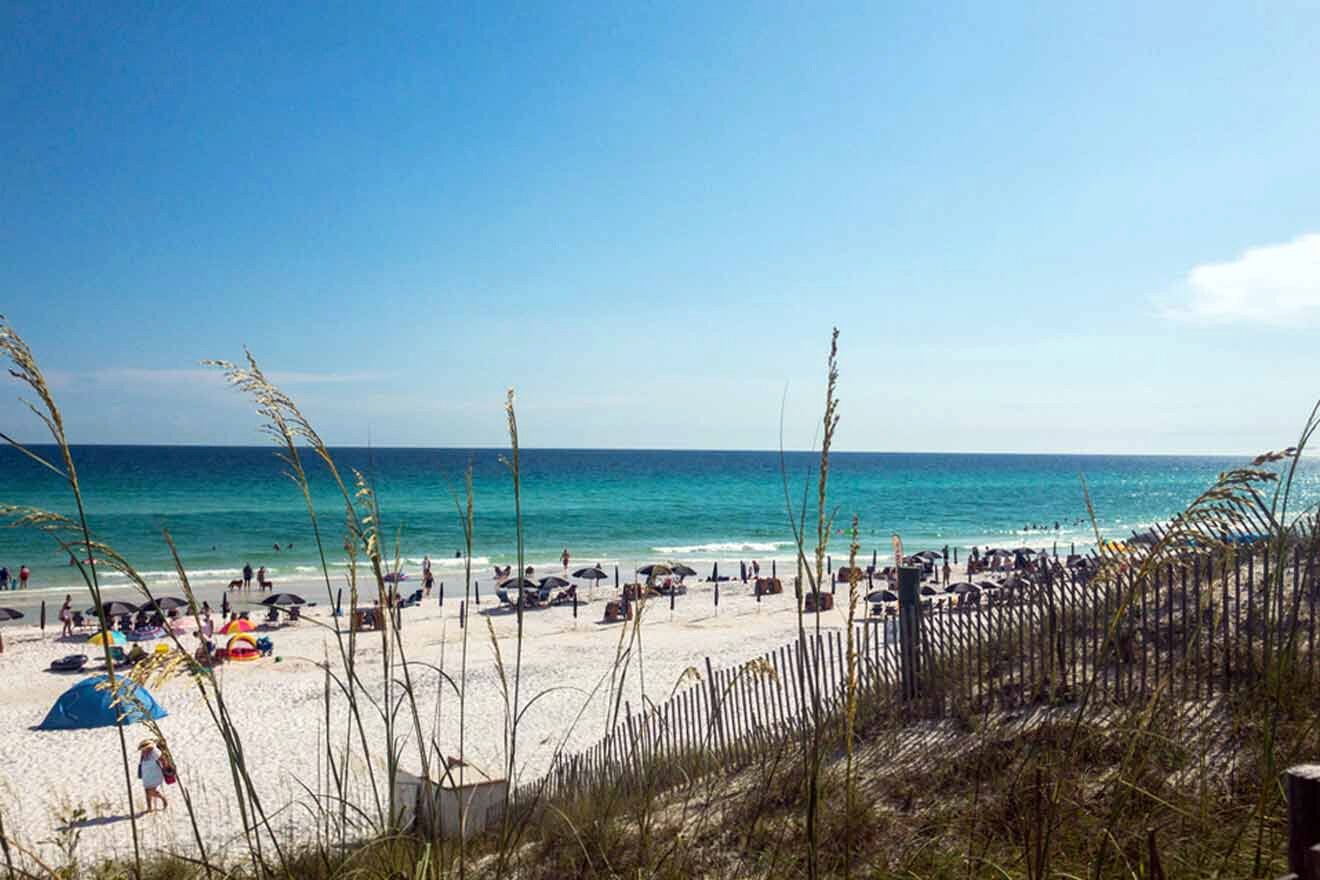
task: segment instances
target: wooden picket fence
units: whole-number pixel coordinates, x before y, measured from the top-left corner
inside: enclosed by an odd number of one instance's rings
[[[1191,548],[1157,569],[1142,587],[1125,572],[1094,578],[1095,556],[1069,568],[1056,562],[1007,589],[987,590],[954,603],[947,596],[922,598],[915,651],[907,652],[913,683],[904,689],[904,652],[896,619],[891,613],[858,621],[853,633],[858,706],[866,714],[888,713],[899,722],[1077,702],[1084,692],[1091,705],[1141,702],[1156,692],[1180,700],[1206,700],[1256,678],[1269,652],[1292,651],[1308,676],[1316,675],[1317,598],[1310,566],[1295,545],[1285,559],[1287,589],[1270,589],[1277,562],[1264,544],[1244,546],[1227,558]],[[657,786],[657,769],[682,767],[673,780],[712,768],[730,769],[756,759],[814,719],[835,718],[847,695],[850,663],[846,627],[817,627],[815,615],[806,615],[807,635],[735,666],[721,666],[707,657],[704,677],[662,703],[637,709],[626,703],[619,724],[583,752],[557,755],[547,776],[518,788],[515,804],[583,793],[599,787]]]

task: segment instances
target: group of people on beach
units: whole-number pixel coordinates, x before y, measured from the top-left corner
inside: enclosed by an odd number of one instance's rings
[[[30,571],[27,565],[20,566],[17,577],[12,576],[10,570],[7,566],[0,565],[0,590],[22,589],[27,587],[30,576]]]
[[[245,592],[251,588],[254,574],[251,564],[246,562],[241,572],[241,577],[233,580],[229,583],[229,590],[242,588]],[[262,565],[255,573],[257,584],[259,591],[273,590],[273,582],[269,580],[266,567]]]

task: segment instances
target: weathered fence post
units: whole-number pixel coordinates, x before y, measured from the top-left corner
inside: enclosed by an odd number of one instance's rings
[[[1320,764],[1295,765],[1286,771],[1288,807],[1288,827],[1289,833],[1288,850],[1289,870],[1303,878],[1309,878],[1314,875],[1308,873],[1308,851],[1320,841]]]
[[[898,572],[899,622],[900,673],[904,700],[917,697],[919,687],[921,644],[921,618],[919,585],[921,570],[914,566],[900,566]]]

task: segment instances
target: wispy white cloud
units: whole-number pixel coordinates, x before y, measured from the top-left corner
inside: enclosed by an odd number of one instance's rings
[[[1300,235],[1289,242],[1249,248],[1234,260],[1195,266],[1186,275],[1184,302],[1165,310],[1168,316],[1177,319],[1205,323],[1255,322],[1276,324],[1320,319],[1320,233]]]
[[[68,390],[91,387],[104,388],[109,386],[127,389],[160,389],[178,387],[219,387],[225,384],[224,375],[217,369],[199,368],[161,368],[108,367],[82,371],[52,370],[47,373],[48,382],[57,390]],[[323,384],[342,384],[375,381],[388,377],[388,373],[371,371],[276,371],[266,373],[276,385],[294,387]]]

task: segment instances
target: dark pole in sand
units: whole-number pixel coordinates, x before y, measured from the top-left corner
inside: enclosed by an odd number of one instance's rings
[[[675,605],[676,587],[671,586],[669,592],[669,604],[671,613],[675,610]]]
[[[776,561],[772,559],[772,569],[771,573],[772,579],[777,579],[777,565]]]
[[[1075,555],[1075,544],[1072,542],[1070,542],[1070,555]]]
[[[832,574],[832,556],[827,556],[827,573]]]
[[[614,576],[615,588],[617,592],[620,587],[620,583],[619,568],[617,564],[615,564],[614,569]]]
[[[1058,544],[1057,539],[1053,544],[1053,558],[1057,560],[1058,558]]]
[[[958,551],[957,547],[953,547],[953,559],[954,565],[958,565]]]
[[[439,607],[443,607],[444,603],[445,587],[443,580],[439,587]]]
[[[918,567],[899,565],[898,571],[900,673],[902,694],[905,699],[915,698],[919,690],[919,662],[921,654],[920,642],[921,634],[921,614],[919,588],[921,572]]]
[[[460,629],[464,628],[466,616],[466,601],[460,600],[460,606],[459,621]]]
[[[40,627],[42,632],[44,632],[46,624],[46,602],[44,599],[41,604],[40,621]]]
[[[480,600],[479,583],[474,580],[473,585],[475,604],[480,604]]]
[[[573,618],[576,620],[578,616],[578,599],[576,587],[573,587],[572,600]]]
[[[745,561],[740,560],[740,578],[741,582],[745,584],[747,580],[747,567]]]

